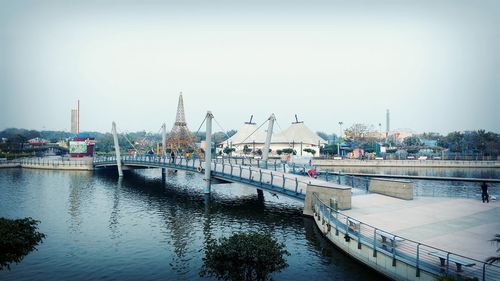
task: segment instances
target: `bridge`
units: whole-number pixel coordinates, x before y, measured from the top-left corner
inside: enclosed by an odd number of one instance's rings
[[[314,190],[314,192],[323,191],[334,197],[338,198],[339,208],[344,209],[350,208],[351,187],[316,179],[310,177],[299,175],[286,173],[283,168],[283,164],[274,162],[270,164],[266,163],[261,165],[259,161],[257,166],[253,165],[255,162],[247,161],[247,165],[242,161],[239,163],[229,161],[222,159],[213,159],[209,165],[204,161],[197,158],[173,157],[166,155],[124,155],[118,161],[116,156],[105,156],[95,157],[93,163],[95,169],[115,168],[120,164],[123,170],[128,170],[150,168],[162,168],[162,179],[165,180],[166,176],[166,169],[183,170],[202,174],[206,175],[206,167],[210,168],[210,181],[226,183],[239,183],[248,185],[256,188],[258,192],[267,191],[273,194],[278,194],[302,201],[306,201],[311,194],[309,191]]]

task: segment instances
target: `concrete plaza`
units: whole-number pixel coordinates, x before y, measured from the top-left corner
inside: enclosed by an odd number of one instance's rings
[[[500,201],[491,201],[487,204],[478,199],[473,199],[430,197],[417,197],[412,200],[404,200],[377,194],[352,196],[352,209],[342,212],[362,222],[405,238],[468,257],[483,261],[488,257],[496,255],[497,246],[490,241],[496,234],[500,234]]]

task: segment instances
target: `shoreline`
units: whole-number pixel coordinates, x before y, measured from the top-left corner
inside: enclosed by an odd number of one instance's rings
[[[344,159],[340,160],[328,159],[313,159],[313,165],[321,168],[346,167],[403,167],[440,168],[500,168],[500,161],[475,161],[441,160],[366,160]]]

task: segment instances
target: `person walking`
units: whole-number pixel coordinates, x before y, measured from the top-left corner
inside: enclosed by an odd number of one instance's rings
[[[172,149],[170,154],[171,158],[171,163],[175,163],[175,154],[173,150]]]
[[[481,184],[482,198],[482,199],[483,204],[486,200],[486,203],[489,203],[488,184],[487,186],[486,182],[484,182]]]

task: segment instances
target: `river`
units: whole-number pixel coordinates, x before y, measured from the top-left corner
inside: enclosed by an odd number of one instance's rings
[[[322,237],[311,218],[301,216],[302,204],[283,197],[276,198],[265,192],[265,201],[258,201],[255,189],[236,184],[214,185],[212,198],[208,201],[202,192],[204,184],[202,176],[188,172],[168,173],[166,184],[162,183],[160,169],[145,170],[127,173],[121,180],[114,173],[102,172],[57,171],[20,169],[0,169],[0,217],[14,218],[31,217],[41,222],[38,228],[48,236],[37,250],[27,255],[20,264],[13,264],[10,271],[6,270],[0,271],[0,280],[212,280],[199,275],[206,242],[210,238],[217,238],[239,232],[257,231],[271,233],[279,242],[283,242],[291,255],[286,258],[289,266],[281,272],[271,274],[274,280],[363,280],[384,279],[380,275],[350,258]]]

